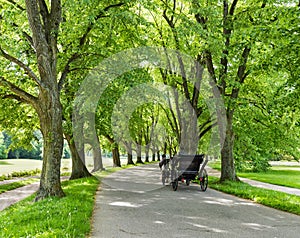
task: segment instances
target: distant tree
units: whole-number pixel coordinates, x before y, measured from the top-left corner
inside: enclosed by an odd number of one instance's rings
[[[4,136],[2,132],[0,132],[0,159],[6,159],[7,157],[7,150],[6,152],[7,148],[5,144],[4,137]]]

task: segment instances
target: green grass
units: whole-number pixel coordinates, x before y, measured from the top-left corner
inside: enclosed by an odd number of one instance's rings
[[[26,185],[31,184],[38,181],[38,179],[26,179],[28,180],[24,180],[20,181],[7,184],[0,185],[0,194],[5,192],[8,191],[21,187],[25,186]]]
[[[1,175],[0,177],[0,181],[7,180],[17,177],[19,177],[32,176],[37,175],[41,173],[41,170],[37,169],[34,170],[26,171],[13,172],[7,175]]]
[[[273,184],[278,185],[296,188],[300,189],[300,171],[294,170],[280,170],[276,167],[272,167],[269,171],[261,173],[253,173],[255,172],[247,173],[238,173],[237,172],[238,176],[247,178],[259,181]]]
[[[221,169],[221,162],[219,161],[213,161],[215,162],[211,161],[207,164],[213,169],[215,169],[220,171]]]
[[[0,159],[0,165],[13,165],[5,161],[1,161]]]
[[[267,189],[257,188],[242,182],[230,182],[218,183],[218,178],[209,176],[209,187],[223,192],[237,196],[242,198],[249,199],[255,202],[284,211],[300,215],[300,197],[295,195],[286,194],[286,193],[269,190]]]
[[[300,166],[295,165],[281,166],[283,165],[277,166],[278,165],[270,167],[273,169],[271,170],[296,170],[300,171]]]
[[[99,180],[94,177],[87,178],[62,182],[62,186],[67,197],[61,198],[51,197],[38,202],[33,202],[35,194],[1,212],[0,213],[0,237],[12,238],[17,237],[62,237],[66,238],[71,237],[84,237],[90,233],[90,221],[92,214],[94,203],[94,198],[99,182]]]
[[[278,185],[300,189],[300,170],[297,170],[300,166],[273,166],[266,172],[239,172],[236,174],[240,177],[242,177],[267,183]],[[209,165],[211,168],[219,170],[221,169],[221,165],[220,162],[210,162]]]

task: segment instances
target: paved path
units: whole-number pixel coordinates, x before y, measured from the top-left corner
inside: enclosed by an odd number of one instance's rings
[[[28,176],[26,177],[17,177],[12,179],[0,181],[0,185],[4,185],[16,182],[18,182],[30,179],[35,178],[39,179],[41,177],[39,176]]]
[[[35,183],[30,184],[16,189],[5,192],[1,194],[0,195],[0,211],[1,211],[15,203],[16,203],[28,197],[37,191],[39,187],[39,182],[35,182]],[[61,179],[63,181],[68,179],[68,177],[66,176],[62,176]],[[15,179],[15,181],[14,182],[22,180],[20,177],[19,179]],[[7,180],[7,182],[11,181],[12,180]],[[28,178],[27,176],[26,180]]]
[[[239,177],[241,181],[242,181],[251,185],[251,186],[268,189],[286,193],[294,195],[300,196],[300,189],[292,188],[283,186],[275,185],[258,181],[254,180],[246,179],[248,178],[243,178]],[[220,177],[220,171],[214,170],[207,166],[207,170],[209,175]]]
[[[189,187],[184,184],[180,184],[176,193],[168,186],[162,186],[160,182],[160,172],[156,164],[118,171],[102,180],[101,188],[96,197],[96,205],[94,213],[93,227],[91,237],[99,238],[103,237],[105,238],[150,237],[166,238],[169,237],[192,237],[211,238],[228,237],[233,238],[237,237],[242,238],[254,237],[265,238],[273,238],[277,237],[290,238],[298,238],[300,233],[300,216],[298,216],[256,204],[248,200],[241,199],[210,189],[205,192],[200,192],[200,188],[195,184],[190,185]]]
[[[39,182],[38,182],[28,185],[0,194],[0,211],[1,211],[15,203],[20,201],[26,198],[38,190],[39,186]]]

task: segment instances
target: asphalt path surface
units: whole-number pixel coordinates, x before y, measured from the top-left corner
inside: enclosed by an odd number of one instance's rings
[[[91,237],[119,238],[126,237],[161,237],[165,238],[174,237],[210,237],[217,238],[221,237],[240,238],[246,237],[273,238],[278,237],[285,238],[296,238],[300,237],[300,216],[287,213],[263,206],[247,200],[237,198],[208,188],[206,192],[201,192],[199,185],[193,184],[189,186],[179,183],[178,191],[174,192],[170,186],[162,186],[160,179],[160,171],[157,164],[144,166],[136,167],[116,172],[102,180],[102,185],[96,196],[96,206],[94,211],[92,232]]]

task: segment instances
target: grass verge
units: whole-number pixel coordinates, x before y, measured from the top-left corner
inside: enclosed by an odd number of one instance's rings
[[[272,169],[266,172],[254,173],[255,172],[247,173],[238,173],[237,172],[238,176],[247,178],[259,181],[283,186],[296,188],[300,189],[300,171],[294,170],[279,170],[271,168]]]
[[[99,184],[99,180],[93,177],[62,182],[62,186],[67,197],[61,198],[51,197],[38,202],[33,202],[35,194],[1,212],[0,213],[0,237],[10,238],[14,237],[85,237],[90,231],[90,221],[94,205],[94,199],[95,193]]]
[[[41,170],[37,169],[33,170],[27,171],[11,172],[13,173],[6,175],[1,175],[0,177],[0,181],[7,180],[9,180],[16,177],[20,177],[31,176],[37,175],[41,173]]]
[[[61,182],[63,189],[66,194],[66,197],[62,198],[51,197],[38,202],[33,202],[35,195],[33,195],[18,203],[0,212],[0,237],[5,237],[9,238],[18,237],[67,237],[86,237],[90,232],[91,227],[90,220],[91,219],[94,205],[94,197],[100,181],[102,178],[112,173],[125,168],[135,167],[135,165],[128,165],[120,167],[110,167],[103,171],[94,174],[97,178],[94,177]]]
[[[218,183],[219,178],[210,176],[209,179],[209,187],[214,189],[246,199],[248,199],[258,203],[264,205],[280,210],[285,211],[299,215],[300,215],[300,196],[292,195],[267,189],[257,188],[245,183],[241,182],[230,182]]]
[[[28,180],[24,180],[20,181],[7,184],[0,185],[0,194],[17,188],[23,187],[23,186],[31,184],[40,180],[36,179],[26,179]]]
[[[264,172],[239,172],[236,174],[240,177],[242,177],[267,183],[283,186],[289,187],[296,188],[300,189],[300,173],[299,166],[272,166],[268,171]],[[210,162],[209,165],[211,168],[219,170],[221,169],[221,165],[220,162]]]
[[[0,165],[13,165],[5,161],[1,161],[0,159]]]

